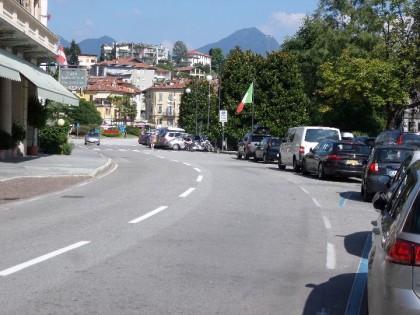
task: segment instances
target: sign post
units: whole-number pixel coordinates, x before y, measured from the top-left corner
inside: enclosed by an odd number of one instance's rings
[[[224,134],[224,123],[228,121],[228,117],[227,110],[220,110],[219,113],[219,120],[222,124],[222,151],[223,151],[224,146],[226,150],[226,146]]]

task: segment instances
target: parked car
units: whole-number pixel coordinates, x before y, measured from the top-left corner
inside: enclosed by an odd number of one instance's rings
[[[279,149],[281,143],[281,139],[277,137],[266,137],[256,146],[255,153],[255,161],[262,160],[264,163],[268,163],[270,161],[274,161],[278,159]]]
[[[353,141],[363,142],[364,143],[371,149],[373,146],[375,141],[375,137],[363,136],[358,136],[354,137]]]
[[[100,136],[98,132],[90,132],[86,133],[84,140],[86,146],[89,143],[91,143],[95,144],[100,145]]]
[[[374,146],[387,145],[396,145],[415,146],[420,147],[420,133],[414,132],[405,132],[401,130],[388,130],[380,133],[375,139]]]
[[[383,194],[375,194],[374,206],[380,213],[377,220],[372,222],[374,226],[372,236],[372,244],[368,258],[367,289],[368,311],[370,315],[403,314],[420,314],[420,193],[420,160],[409,167],[398,183],[398,188],[389,199],[383,199]]]
[[[186,134],[175,137],[165,143],[164,148],[168,149],[179,150],[184,150],[185,148],[185,140],[186,142],[185,136]]]
[[[237,158],[240,159],[243,157],[247,160],[251,157],[255,158],[255,149],[264,138],[272,137],[264,132],[262,133],[248,133],[239,141],[238,145],[237,154]]]
[[[301,169],[303,174],[317,174],[319,179],[324,179],[329,176],[354,177],[361,177],[363,173],[363,169],[369,156],[370,150],[365,144],[358,142],[354,142],[346,140],[323,140],[313,148],[303,157]]]
[[[158,147],[166,147],[167,142],[168,142],[177,137],[185,135],[187,133],[180,131],[169,131],[164,133],[160,132],[158,136],[157,142],[155,146]]]
[[[321,141],[325,139],[341,140],[340,130],[336,128],[317,126],[308,126],[304,127],[295,127],[289,128],[284,142],[281,143],[279,153],[278,166],[280,169],[284,169],[288,166],[293,166],[294,171],[299,171],[302,161],[304,155],[309,152],[309,149],[314,147]]]
[[[415,147],[399,146],[394,145],[392,146],[381,146],[373,148],[367,163],[365,166],[362,178],[361,193],[365,201],[370,202],[374,194],[379,191],[384,191],[387,189],[386,184],[379,180],[380,176],[387,175],[392,178],[396,175],[397,171],[405,159],[417,149]]]

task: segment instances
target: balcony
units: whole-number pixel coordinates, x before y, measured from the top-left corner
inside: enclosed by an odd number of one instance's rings
[[[16,1],[12,0],[0,0],[0,49],[4,49],[8,48],[12,50],[14,54],[22,54],[24,59],[28,60],[35,59],[39,62],[52,61],[56,59],[58,50],[58,36],[53,33],[37,19],[33,16],[20,4]]]

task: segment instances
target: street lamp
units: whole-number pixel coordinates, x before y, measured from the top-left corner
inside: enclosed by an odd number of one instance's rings
[[[196,132],[194,133],[198,134],[198,113],[197,96],[197,88],[195,85],[195,92],[194,90],[195,98],[195,126]],[[187,88],[186,91],[187,94],[191,93],[191,89],[189,88]]]
[[[210,91],[211,83],[212,79],[213,79],[211,75],[207,75],[206,78],[207,82],[208,80],[209,85],[208,102],[208,109],[207,126],[207,134],[209,131],[209,124],[210,108],[210,95],[211,97]]]

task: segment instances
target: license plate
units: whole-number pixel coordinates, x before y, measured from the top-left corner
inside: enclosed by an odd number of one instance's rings
[[[397,171],[398,170],[389,170],[388,173],[389,176],[395,176]]]
[[[359,161],[355,160],[347,160],[347,163],[345,164],[350,165],[359,165]]]

